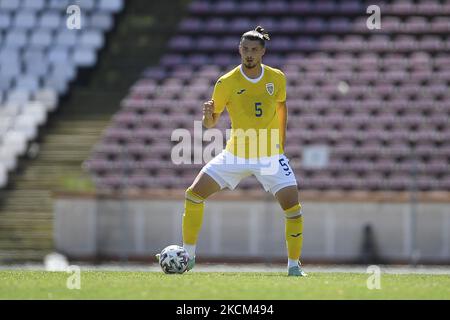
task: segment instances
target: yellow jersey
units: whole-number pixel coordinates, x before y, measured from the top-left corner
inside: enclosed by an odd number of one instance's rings
[[[253,79],[247,77],[244,73],[241,64],[218,79],[214,87],[212,98],[214,102],[214,113],[222,113],[226,106],[231,122],[231,133],[226,145],[226,150],[239,157],[248,158],[256,158],[284,153],[281,143],[281,130],[277,113],[277,102],[284,102],[286,98],[286,78],[282,71],[262,64],[262,71],[260,77]]]

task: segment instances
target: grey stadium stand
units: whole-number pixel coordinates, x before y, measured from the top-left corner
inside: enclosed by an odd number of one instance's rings
[[[75,79],[81,67],[93,67],[97,62],[97,53],[105,45],[105,33],[113,27],[114,15],[123,9],[123,0],[104,1],[100,0],[82,0],[78,1],[54,0],[0,0],[0,163],[0,188],[7,184],[8,174],[16,168],[18,158],[25,153],[28,143],[37,137],[39,127],[46,122],[48,112],[55,110],[58,105],[58,98],[68,92],[70,83]],[[73,4],[79,5],[82,13],[82,30],[69,30],[66,25],[67,15],[67,7]]]

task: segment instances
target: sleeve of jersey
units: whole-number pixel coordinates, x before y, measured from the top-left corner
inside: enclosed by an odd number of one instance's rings
[[[277,96],[277,102],[282,102],[286,101],[286,78],[284,74],[281,74],[279,88]]]
[[[216,83],[214,87],[213,96],[212,94],[212,99],[214,102],[214,113],[222,113],[228,101],[228,91],[226,87],[226,85],[223,81],[223,80],[219,79]]]

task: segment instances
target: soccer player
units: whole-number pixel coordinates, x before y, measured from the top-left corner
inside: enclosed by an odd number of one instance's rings
[[[265,190],[271,192],[278,201],[285,214],[285,232],[288,260],[288,276],[306,276],[299,261],[301,253],[303,236],[303,220],[301,206],[298,199],[297,181],[284,153],[284,147],[286,139],[287,112],[286,103],[286,77],[280,70],[262,64],[262,58],[265,53],[265,42],[271,38],[261,26],[242,34],[239,46],[241,64],[219,78],[215,85],[211,100],[203,104],[203,125],[207,128],[214,127],[226,107],[231,120],[231,133],[225,149],[204,166],[192,184],[185,192],[185,202],[182,227],[183,245],[190,257],[188,271],[194,267],[196,245],[203,221],[204,201],[213,194],[224,188],[234,189],[242,178],[253,174],[263,186]],[[275,170],[263,171],[268,163],[276,164]]]

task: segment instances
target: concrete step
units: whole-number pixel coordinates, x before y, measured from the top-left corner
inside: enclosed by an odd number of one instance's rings
[[[55,144],[60,145],[69,142],[72,144],[77,145],[81,145],[84,143],[90,143],[88,142],[95,143],[100,137],[98,136],[102,133],[100,132],[96,133],[88,134],[65,134],[61,133],[49,135],[45,138],[45,142],[40,146],[43,147],[49,145],[51,146]]]
[[[15,212],[9,211],[2,212],[0,216],[1,221],[0,224],[0,229],[3,230],[7,229],[12,230],[19,231],[39,232],[44,229],[48,230],[53,228],[53,214],[51,213],[45,212],[41,211],[28,212],[20,211]],[[0,234],[0,238],[5,235]]]
[[[61,189],[64,187],[65,181],[64,179],[48,179],[50,180],[40,181],[42,182],[34,181],[18,181],[15,185],[15,187],[20,189],[21,188],[25,189],[30,188],[34,188],[41,187],[52,191],[56,191]]]
[[[44,249],[50,250],[54,245],[52,237],[47,230],[45,233],[43,232],[40,234],[36,233],[19,236],[19,235],[15,236],[13,235],[8,238],[0,237],[0,250],[23,249],[37,249],[35,250]]]
[[[5,200],[9,199],[18,200],[22,200],[37,199],[49,197],[51,196],[51,194],[48,190],[36,189],[21,189],[23,190],[18,190],[4,191],[0,194],[1,198]]]
[[[35,164],[31,167],[26,168],[23,174],[27,174],[31,173],[43,176],[54,174],[56,175],[60,173],[66,173],[68,169],[75,168],[79,170],[80,167],[78,166],[64,165],[56,167],[54,165],[47,163],[49,162],[40,161],[36,160]]]
[[[50,195],[50,192],[46,190],[36,189],[30,189],[28,190],[20,190],[4,191],[0,191],[0,199],[3,197],[23,198],[36,197],[46,196]]]
[[[8,198],[1,201],[2,210],[6,212],[7,211],[7,207],[11,207],[13,206],[18,208],[23,207],[25,212],[29,209],[34,209],[34,211],[40,209],[38,208],[43,206],[48,207],[52,206],[52,199],[49,195],[48,197],[33,198],[20,200]],[[0,212],[0,216],[2,215]]]
[[[31,215],[29,211],[19,211],[11,212],[6,210],[2,210],[0,214],[0,227],[3,223],[7,223],[10,221],[20,221],[24,223],[29,223],[44,222],[49,223],[53,221],[53,212],[43,211],[33,211]]]
[[[50,239],[52,238],[53,228],[53,223],[38,224],[36,223],[28,225],[20,224],[17,220],[15,224],[10,224],[0,225],[0,232],[2,233],[0,236],[0,240],[8,240],[18,238],[24,238],[29,239],[35,237],[41,239],[41,238]]]
[[[95,144],[100,140],[99,137],[94,137],[89,139],[85,139],[81,138],[73,142],[73,137],[69,139],[61,139],[45,143],[40,146],[40,154],[50,151],[57,150],[62,148],[64,151],[76,149],[79,150],[90,151]]]
[[[52,252],[54,248],[50,247],[49,248],[39,249],[34,248],[30,249],[25,248],[23,249],[19,248],[7,249],[0,249],[0,263],[12,263],[35,262],[42,262],[46,255]]]
[[[36,212],[44,212],[46,213],[53,208],[53,199],[50,191],[39,189],[35,190],[25,189],[19,189],[12,191],[2,191],[0,199],[0,218],[10,215],[12,212],[20,218],[25,217]],[[48,218],[51,215],[45,214]]]
[[[46,229],[41,230],[43,231],[30,231],[26,232],[25,230],[21,232],[17,232],[16,230],[13,230],[8,237],[4,234],[0,235],[0,244],[11,243],[16,243],[17,245],[22,244],[27,244],[33,242],[40,243],[48,243],[52,241],[52,230]]]
[[[86,159],[86,155],[90,154],[87,151],[86,154],[82,154],[77,150],[47,150],[47,151],[40,154],[39,159],[41,161],[55,160],[54,161],[54,162],[59,161],[63,161],[74,162],[78,161],[80,163]]]
[[[53,209],[53,202],[49,203],[31,204],[17,204],[15,201],[14,203],[2,204],[1,208],[1,212],[0,217],[3,213],[4,212],[8,212],[13,213],[22,212],[26,211],[28,214],[32,214],[36,212],[40,212],[44,210],[51,212]]]

